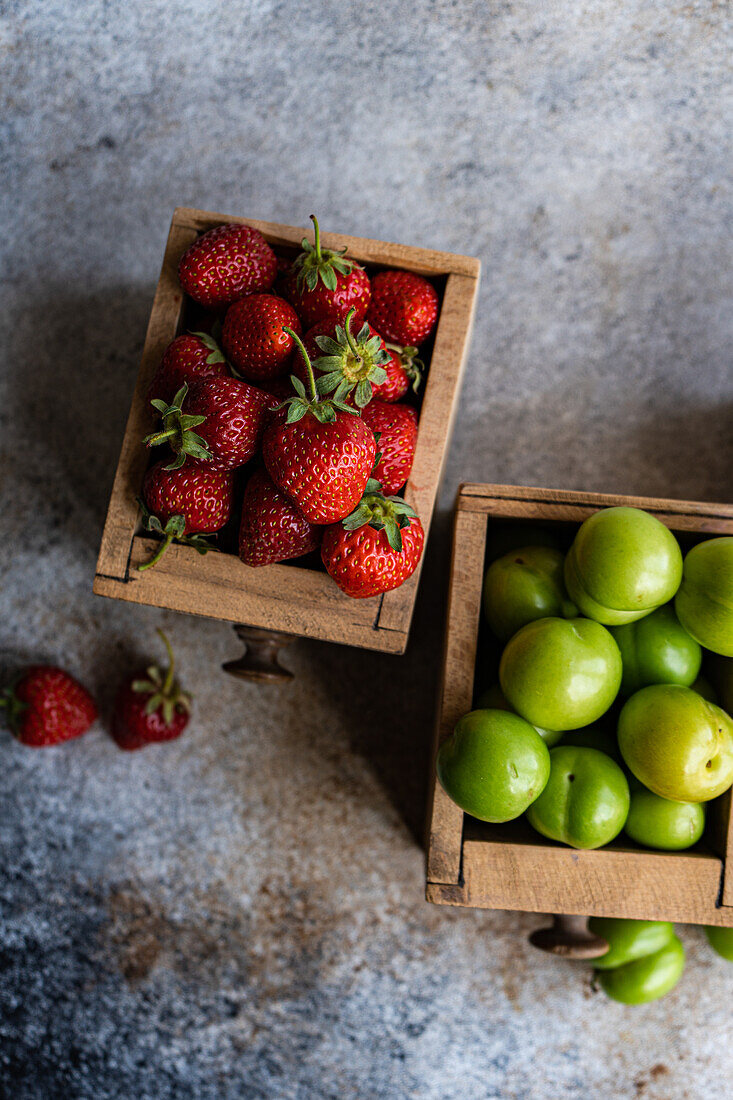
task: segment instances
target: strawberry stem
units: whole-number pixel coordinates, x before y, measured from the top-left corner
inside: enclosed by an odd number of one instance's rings
[[[151,559],[144,563],[139,564],[136,569],[139,571],[143,571],[152,567],[158,563],[174,539],[174,534],[168,533],[159,548]]]
[[[283,331],[289,335],[294,341],[300,352],[305,365],[308,377],[310,392],[310,399],[312,403],[317,403],[319,399],[318,393],[316,388],[314,375],[309,356],[303,343],[299,336],[289,327],[283,325]]]
[[[309,215],[314,225],[314,250],[316,254],[318,262],[320,263],[322,259],[320,241],[320,230],[318,220],[315,215]]]
[[[169,660],[169,665],[167,669],[163,686],[163,694],[167,696],[170,692],[173,683],[175,662],[172,648],[168,639],[161,629],[157,629],[157,632],[164,644],[166,648]]]
[[[177,434],[177,431],[174,427],[148,436],[145,441],[148,447],[156,446],[161,444],[172,438]]]
[[[354,356],[359,364],[363,362],[362,357],[359,352],[356,342],[351,332],[351,323],[352,319],[355,314],[355,307],[352,307],[347,314],[344,323],[344,330],[348,344]]]

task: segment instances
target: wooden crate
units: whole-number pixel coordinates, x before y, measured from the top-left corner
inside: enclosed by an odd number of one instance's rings
[[[637,847],[623,837],[601,850],[579,851],[544,839],[522,819],[498,826],[480,822],[463,813],[438,783],[433,765],[433,792],[429,818],[427,900],[440,904],[549,913],[671,920],[692,923],[733,926],[733,826],[730,809],[730,793],[711,805],[708,830],[702,842],[687,852],[663,853]],[[460,488],[456,510],[443,676],[434,752],[451,733],[457,720],[472,707],[487,536],[492,523],[534,521],[571,528],[600,508],[619,504],[647,509],[685,540],[696,535],[733,534],[733,505],[629,497],[506,486],[470,484]]]
[[[140,441],[155,425],[155,415],[147,399],[147,388],[167,345],[184,327],[186,301],[177,280],[178,259],[199,233],[229,221],[256,227],[277,251],[294,256],[307,230],[179,207],[174,213],[152,309],[140,368],[106,518],[94,585],[97,594],[272,630],[395,653],[405,652],[420,570],[397,590],[370,599],[354,600],[342,593],[324,571],[295,564],[279,564],[255,569],[244,565],[234,553],[210,553],[203,557],[190,547],[173,545],[154,569],[140,573],[135,567],[150,556],[156,544],[142,532],[137,498],[150,456]],[[405,494],[418,513],[428,535],[458,399],[459,388],[467,354],[480,271],[480,261],[470,257],[327,233],[322,237],[325,247],[348,248],[348,255],[370,268],[404,268],[434,279],[442,299],[423,393],[415,461]]]

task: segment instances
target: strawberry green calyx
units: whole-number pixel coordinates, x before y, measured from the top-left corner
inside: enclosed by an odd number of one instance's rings
[[[163,537],[162,543],[151,559],[137,566],[137,571],[144,571],[156,565],[173,542],[191,546],[203,555],[213,548],[210,543],[203,535],[185,535],[186,519],[181,515],[171,515],[164,526],[158,517],[150,512],[142,499],[138,498],[138,503],[143,511],[143,527],[150,532]]]
[[[342,526],[349,531],[354,531],[367,524],[378,531],[384,529],[390,547],[396,552],[401,552],[403,548],[401,530],[409,527],[412,520],[417,518],[416,511],[399,496],[384,497],[379,482],[372,478],[367,483],[364,495],[354,511],[342,521]]]
[[[413,346],[402,346],[397,344],[386,342],[386,346],[388,350],[394,352],[399,358],[402,366],[410,381],[413,391],[417,394],[425,368],[424,362],[419,357],[418,352],[418,348]]]
[[[206,347],[211,352],[206,360],[206,364],[226,363],[227,361],[216,339],[211,335],[201,331],[191,331],[191,335],[197,337]]]
[[[319,278],[328,290],[333,291],[337,288],[337,273],[344,275],[348,274],[354,266],[354,261],[343,258],[347,248],[336,250],[322,248],[320,242],[320,230],[317,218],[311,215],[314,226],[314,244],[310,243],[307,238],[303,238],[301,243],[302,251],[292,264],[297,274],[296,279],[298,288],[302,290],[304,285],[310,292],[316,288]]]
[[[180,684],[174,677],[175,660],[170,643],[161,629],[157,631],[166,648],[170,665],[163,671],[156,665],[152,665],[146,669],[147,680],[133,680],[132,689],[135,693],[150,695],[145,707],[145,713],[151,715],[161,709],[166,726],[172,725],[175,710],[190,712],[191,696],[182,690]]]
[[[323,335],[315,337],[315,342],[325,354],[315,361],[315,366],[321,373],[316,384],[319,393],[324,394],[336,391],[336,396],[343,400],[348,393],[355,389],[355,403],[360,408],[366,407],[373,395],[372,387],[388,381],[385,366],[390,363],[390,354],[385,351],[381,338],[376,334],[372,335],[369,324],[365,322],[356,337],[351,333],[351,324],[356,311],[353,306],[347,314],[343,327],[337,324],[334,338]]]
[[[161,399],[154,399],[151,403],[162,417],[162,430],[146,436],[143,441],[150,448],[167,442],[177,457],[165,469],[170,471],[180,468],[184,463],[187,455],[203,461],[211,460],[211,452],[207,449],[205,440],[192,430],[204,422],[206,416],[183,414],[182,407],[189,388],[185,381],[169,405]]]
[[[309,394],[301,381],[295,375],[291,375],[291,382],[296,393],[277,408],[288,407],[286,424],[295,423],[309,412],[323,423],[332,423],[336,418],[336,410],[359,416],[359,411],[346,404],[343,399],[346,394],[341,394],[338,389],[331,399],[323,399],[317,389],[312,366],[306,349],[300,337],[290,327],[284,326],[282,330],[292,338],[302,355],[306,369],[309,385]]]
[[[18,698],[14,685],[4,688],[0,694],[0,711],[4,711],[4,718],[7,725],[13,734],[17,735],[20,729],[22,713],[29,707],[27,703]]]

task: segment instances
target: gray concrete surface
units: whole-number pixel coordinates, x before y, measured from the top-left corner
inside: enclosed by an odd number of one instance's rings
[[[436,1098],[710,1098],[730,1092],[732,968],[708,953],[698,930],[683,930],[690,965],[678,991],[656,1005],[628,1011],[592,992],[586,970],[539,956],[524,941],[537,920],[512,914],[443,911],[424,904],[420,831],[445,579],[448,508],[461,478],[731,500],[731,38],[726,5],[710,2],[435,2],[81,2],[4,0],[0,27],[2,158],[2,525],[0,645],[6,655],[44,654],[62,661],[107,697],[121,671],[156,647],[155,626],[169,630],[196,701],[196,720],[181,742],[129,756],[119,753],[100,726],[79,743],[37,754],[0,739],[0,968],[0,1091],[16,1098]],[[303,642],[289,657],[299,679],[286,691],[237,686],[217,670],[238,649],[228,627],[97,600],[90,588],[100,530],[171,209],[176,203],[303,224],[312,209],[332,229],[477,254],[485,265],[477,326],[445,487],[418,608],[414,643],[402,661]]]

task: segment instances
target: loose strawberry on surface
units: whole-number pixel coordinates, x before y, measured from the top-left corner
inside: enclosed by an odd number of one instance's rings
[[[204,554],[211,545],[199,535],[218,532],[229,520],[232,506],[233,480],[231,473],[211,469],[201,462],[192,461],[177,469],[171,469],[163,459],[149,468],[143,482],[143,526],[151,533],[162,536],[161,546],[150,560],[138,566],[139,572],[156,565],[173,541],[189,545]]]
[[[239,538],[239,556],[244,563],[254,567],[267,565],[303,556],[319,547],[322,529],[309,522],[297,506],[279,490],[265,470],[258,470],[252,476],[246,486],[243,502]]]
[[[168,407],[161,402],[151,402],[162,416],[163,429],[146,437],[144,441],[148,447],[167,443],[176,455],[168,468],[173,469],[181,467],[188,456],[209,464],[211,469],[232,470],[247,463],[258,451],[268,411],[274,404],[272,396],[239,379],[227,378],[197,381],[189,388],[184,384]],[[192,428],[199,428],[198,434]]]
[[[294,343],[285,330],[286,325],[300,335],[301,329],[300,321],[293,307],[286,301],[271,294],[252,294],[232,304],[226,313],[222,333],[222,343],[228,357],[236,371],[248,380],[255,382],[273,379],[285,372],[293,353]]]
[[[129,751],[139,749],[150,743],[172,740],[179,737],[189,723],[191,699],[190,695],[182,690],[174,675],[175,662],[170,644],[164,633],[159,629],[159,634],[166,648],[169,660],[168,669],[162,670],[154,664],[138,671],[126,679],[119,688],[114,705],[111,729],[112,736],[120,748]]]
[[[317,390],[309,357],[300,338],[291,331],[303,359],[308,377],[308,390],[296,376],[292,378],[295,395],[288,399],[280,413],[266,429],[263,439],[264,462],[273,481],[300,509],[311,523],[321,524],[333,523],[349,514],[361,497],[374,465],[376,446],[374,434],[362,421],[357,410],[347,405],[336,392],[331,398],[323,398]]]
[[[199,236],[186,251],[180,261],[178,271],[181,287],[194,301],[209,309],[220,309],[250,293],[270,290],[277,272],[277,259],[272,249],[259,231],[246,225],[226,224],[214,228]]]
[[[367,598],[398,588],[417,569],[424,547],[424,529],[414,510],[400,497],[385,497],[377,480],[371,479],[359,506],[344,521],[329,526],[324,533],[321,550],[322,561],[328,573],[345,594],[353,598]]]
[[[193,332],[178,336],[167,347],[148,391],[148,397],[151,401],[162,400],[167,406],[184,383],[190,384],[202,378],[227,377],[229,373],[226,360],[218,344],[209,334],[201,332]]]
[[[342,322],[351,308],[355,309],[354,325],[362,325],[365,319],[371,295],[370,283],[367,273],[361,265],[345,256],[346,249],[336,250],[323,248],[320,239],[320,229],[316,216],[310,215],[314,225],[314,244],[303,238],[302,251],[295,259],[284,281],[284,294],[294,307],[306,328],[328,321]]]
[[[434,328],[438,315],[439,303],[438,296],[432,284],[422,277],[408,271],[383,271],[375,275],[372,281],[372,293],[367,318],[387,341],[393,341],[402,347],[417,346],[424,341]]]
[[[87,690],[70,674],[55,666],[34,665],[26,669],[12,687],[5,689],[0,697],[0,707],[13,734],[22,743],[31,747],[46,747],[77,738],[86,732],[98,716],[96,704]]]
[[[378,439],[379,457],[372,476],[381,483],[383,490],[388,496],[398,492],[408,480],[414,459],[418,433],[418,418],[415,409],[408,405],[389,403],[373,399],[362,412],[363,422],[373,430]]]

